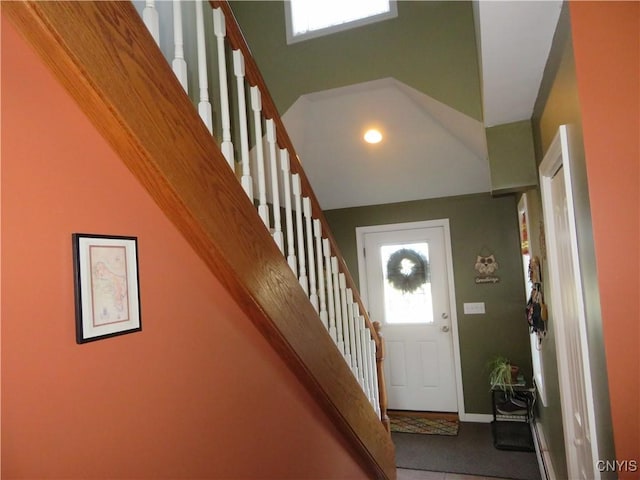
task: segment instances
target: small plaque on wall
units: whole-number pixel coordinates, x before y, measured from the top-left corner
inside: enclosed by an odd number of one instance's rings
[[[475,270],[477,274],[475,278],[475,284],[494,284],[499,282],[500,278],[494,273],[498,270],[499,266],[493,253],[486,255],[477,255],[475,265]]]

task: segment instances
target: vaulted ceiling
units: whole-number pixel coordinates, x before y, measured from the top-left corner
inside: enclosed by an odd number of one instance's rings
[[[483,192],[488,190],[490,180],[482,123],[467,116],[443,104],[392,78],[386,78],[302,96],[287,112],[283,118],[309,178],[323,208],[328,209],[387,203]],[[369,144],[363,141],[363,135],[366,127],[377,127],[385,138],[378,144]]]
[[[532,113],[560,11],[561,1],[474,1],[473,9],[482,93],[483,122],[476,120],[391,77],[304,94],[285,112],[283,119],[323,209],[331,209],[491,191],[485,135],[485,127],[529,119]],[[376,125],[382,130],[385,139],[376,146],[362,142],[365,127]]]
[[[286,44],[283,2],[254,2],[242,0],[231,4],[282,117],[323,210],[486,192],[492,191],[485,128],[530,119],[532,114],[562,5],[560,0],[509,1],[475,0],[470,2],[398,0],[398,18],[290,45]],[[382,142],[373,146],[363,142],[363,132],[369,126],[378,126],[384,135]]]

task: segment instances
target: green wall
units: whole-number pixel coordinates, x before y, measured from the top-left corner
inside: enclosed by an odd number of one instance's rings
[[[533,117],[534,144],[536,156],[536,165],[540,163],[555,135],[559,126],[564,123],[580,124],[579,101],[577,97],[577,91],[573,53],[570,35],[570,24],[567,10],[563,9],[558,25]],[[567,478],[566,453],[564,439],[555,337],[553,325],[549,322],[547,335],[542,344],[542,361],[547,397],[546,407],[540,401],[536,405],[536,415],[547,441],[554,469],[559,478]],[[531,237],[540,237],[540,224],[533,224]],[[529,206],[539,212],[542,221],[542,208],[540,203]],[[547,270],[543,262],[544,285],[548,283]],[[531,250],[533,255],[538,254],[544,263],[544,252]],[[550,300],[548,291],[545,300]],[[539,193],[536,198],[540,201]]]
[[[471,2],[429,2],[399,1],[397,18],[289,45],[286,42],[284,5],[282,1],[233,1],[231,6],[281,115],[303,94],[389,77],[393,77],[475,119],[482,120],[482,108],[478,64]]]
[[[572,156],[571,161],[573,198],[578,239],[578,250],[586,312],[588,345],[598,438],[599,459],[615,458],[611,425],[610,405],[599,295],[585,160],[583,151],[576,151]],[[541,162],[560,125],[567,124],[574,126],[579,133],[579,139],[582,144],[581,117],[568,7],[564,4],[532,120],[537,165]],[[550,302],[549,333],[544,341],[543,360],[545,381],[548,387],[548,403],[546,407],[538,403],[537,416],[547,438],[556,473],[561,479],[567,476],[557,366],[553,328],[553,306]],[[615,473],[603,473],[603,478],[615,478]],[[532,236],[539,235],[539,227],[535,226]],[[543,265],[543,273],[546,281],[547,276]],[[545,300],[550,301],[548,291]]]
[[[540,400],[535,403],[536,420],[541,426],[550,451],[555,472],[561,480],[567,477],[562,419],[555,338],[552,324],[547,323],[547,333],[539,347],[546,395],[546,407]],[[548,283],[548,278],[543,245],[544,239],[540,226],[543,221],[543,214],[539,190],[535,189],[526,193],[527,197],[529,226],[531,230],[528,234],[531,255],[542,259],[543,279],[543,290],[545,294],[545,302],[549,303],[550,292],[545,288]]]
[[[491,176],[491,190],[493,194],[503,194],[521,191],[537,186],[537,176],[531,120],[522,121],[486,128],[487,145]]]
[[[516,202],[513,196],[493,198],[488,194],[471,195],[325,211],[325,215],[352,275],[357,281],[358,275],[355,227],[448,218],[450,223],[457,314],[459,331],[465,409],[466,413],[490,414],[491,410],[486,364],[493,355],[500,354],[507,356],[520,366],[530,381],[532,368],[529,348],[528,329],[524,313],[526,300],[520,252]],[[496,272],[501,282],[494,284],[476,284],[474,266],[477,254],[494,253],[500,269]],[[462,306],[464,302],[485,302],[485,315],[464,315]]]

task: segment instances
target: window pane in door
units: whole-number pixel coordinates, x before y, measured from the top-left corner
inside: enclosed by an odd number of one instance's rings
[[[382,265],[384,292],[385,322],[393,324],[430,324],[434,322],[430,276],[428,272],[429,258],[429,250],[426,242],[398,245],[385,245],[380,247],[380,256]],[[416,262],[406,258],[401,261],[400,268],[400,273],[407,277],[411,286],[410,291],[404,291],[399,286],[397,281],[395,286],[389,279],[388,264],[390,257],[395,253],[403,249],[412,251],[422,257],[426,266],[424,279],[423,283],[413,280],[420,277],[412,277],[410,273],[420,267]]]

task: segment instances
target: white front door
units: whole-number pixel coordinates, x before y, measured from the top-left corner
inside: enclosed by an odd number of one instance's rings
[[[372,321],[381,321],[386,346],[385,373],[389,410],[458,412],[456,374],[453,343],[450,256],[447,221],[420,222],[421,226],[406,224],[378,227],[365,227],[359,232],[364,250],[365,279],[361,273],[361,289],[366,291],[366,300]]]
[[[601,474],[594,468],[598,460],[592,389],[591,385],[585,315],[577,247],[577,238],[571,188],[571,177],[569,156],[577,147],[567,127],[563,125],[540,166],[542,193],[548,255],[551,301],[548,320],[553,324],[556,339],[563,423],[569,477],[578,480],[599,479]]]

